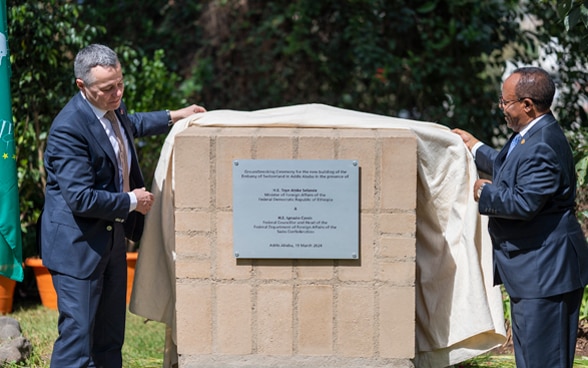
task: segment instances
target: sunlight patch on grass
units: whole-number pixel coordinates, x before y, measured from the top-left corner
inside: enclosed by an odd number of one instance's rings
[[[161,323],[152,321],[145,322],[144,318],[134,315],[127,311],[127,318],[125,338],[125,343],[123,347],[123,368],[160,368],[163,364],[165,333],[165,325]],[[33,348],[32,356],[24,363],[19,365],[13,364],[3,365],[7,368],[25,367],[36,368],[49,368],[53,344],[57,336],[57,324],[58,312],[38,305],[17,308],[10,316],[20,322],[23,336],[29,340]]]

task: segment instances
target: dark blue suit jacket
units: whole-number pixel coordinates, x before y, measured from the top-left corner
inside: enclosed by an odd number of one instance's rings
[[[78,92],[55,118],[49,132],[44,159],[47,178],[43,216],[40,226],[40,243],[44,265],[49,269],[78,278],[86,278],[94,271],[105,249],[115,242],[115,246],[125,246],[123,233],[131,240],[139,241],[143,228],[144,215],[134,211],[129,214],[130,202],[128,194],[119,191],[119,177],[116,156],[103,127],[86,100]],[[130,177],[131,190],[145,185],[139,166],[132,138],[165,133],[169,128],[167,115],[165,111],[129,115],[123,103],[116,113],[124,128],[132,154]]]
[[[476,163],[479,170],[492,174],[494,183],[485,187],[479,201],[479,210],[481,214],[489,216],[489,231],[493,242],[494,256],[494,284],[503,283],[510,296],[517,298],[542,298],[564,293],[584,287],[588,282],[588,246],[575,214],[575,202],[576,180],[573,157],[568,141],[553,115],[547,113],[525,135],[521,143],[506,157],[510,140],[500,152],[483,145],[476,153]]]

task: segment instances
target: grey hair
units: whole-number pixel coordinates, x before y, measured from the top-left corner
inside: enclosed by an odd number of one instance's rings
[[[76,78],[82,80],[85,85],[90,85],[95,81],[90,70],[97,66],[117,68],[120,64],[117,55],[114,51],[105,45],[97,44],[91,44],[78,52],[74,62],[74,73]]]

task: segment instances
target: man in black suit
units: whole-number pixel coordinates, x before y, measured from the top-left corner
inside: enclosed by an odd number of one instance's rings
[[[576,179],[574,161],[568,141],[550,110],[555,92],[555,84],[545,70],[534,66],[516,69],[504,82],[499,102],[508,126],[514,133],[500,153],[484,144],[463,130],[454,129],[474,155],[477,169],[492,175],[492,181],[478,178],[474,187],[474,198],[479,201],[479,213],[489,217],[489,231],[493,242],[494,284],[503,284],[511,299],[511,322],[517,368],[572,367],[575,350],[579,313],[584,287],[588,282],[588,246],[575,214]]]
[[[143,230],[144,215],[149,211],[154,199],[152,194],[145,189],[132,138],[166,133],[174,122],[195,113],[206,111],[203,107],[192,105],[178,110],[129,114],[122,100],[124,88],[123,73],[116,53],[106,46],[94,44],[83,49],[77,54],[74,65],[76,84],[80,90],[61,111],[53,121],[48,137],[44,160],[47,177],[44,210],[41,223],[41,246],[43,263],[51,272],[58,299],[59,317],[58,324],[59,335],[54,345],[51,367],[98,367],[113,368],[122,366],[121,351],[124,339],[126,308],[126,238],[137,241]]]

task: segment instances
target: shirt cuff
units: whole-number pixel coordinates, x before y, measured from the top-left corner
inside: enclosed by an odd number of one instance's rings
[[[471,152],[475,160],[477,150],[482,146],[485,144],[482,142],[477,142],[472,149]]]
[[[130,204],[129,213],[135,210],[137,206],[137,200],[136,196],[134,192],[127,192],[127,193],[129,196],[130,200]]]

